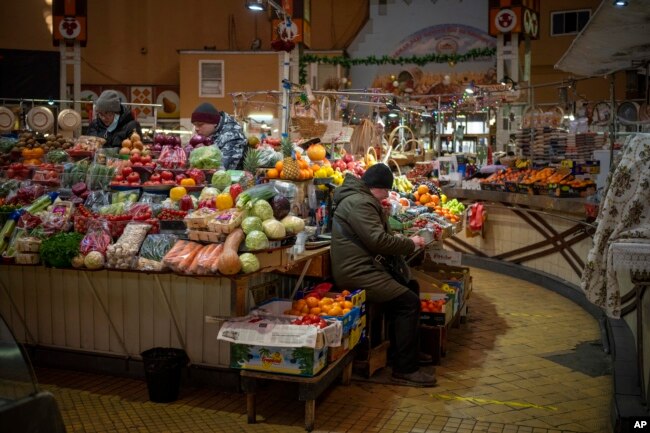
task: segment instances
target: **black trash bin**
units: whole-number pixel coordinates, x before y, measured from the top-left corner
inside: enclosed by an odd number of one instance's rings
[[[144,365],[145,374],[150,401],[162,403],[171,402],[176,400],[179,394],[182,368],[190,361],[186,353],[183,349],[156,347],[145,351],[141,353]]]

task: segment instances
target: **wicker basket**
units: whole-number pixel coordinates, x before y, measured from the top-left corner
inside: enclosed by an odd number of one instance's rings
[[[212,232],[218,233],[222,233],[226,234],[230,233],[241,224],[243,217],[242,212],[236,210],[230,209],[225,209],[227,210],[220,211],[211,219],[208,222],[208,230]],[[230,214],[230,219],[225,217]]]
[[[188,229],[195,230],[206,230],[208,226],[208,221],[212,219],[217,213],[217,211],[212,209],[206,208],[202,208],[184,217],[184,221]]]
[[[312,117],[302,116],[296,116],[291,119],[292,126],[295,131],[299,133],[302,138],[309,139],[307,138],[321,137],[324,135],[327,129],[327,125],[316,121],[316,119]]]

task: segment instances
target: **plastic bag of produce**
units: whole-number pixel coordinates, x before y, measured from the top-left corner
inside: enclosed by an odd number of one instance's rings
[[[193,168],[206,169],[216,169],[221,166],[222,154],[220,150],[215,146],[204,146],[192,150],[189,157],[190,166]]]
[[[136,256],[140,248],[146,237],[151,225],[140,222],[129,222],[126,226],[122,234],[115,244],[109,245],[106,252],[106,267],[120,269],[132,269],[137,263]]]
[[[139,255],[141,257],[149,260],[161,262],[163,258],[178,240],[178,236],[171,234],[150,234],[145,239],[141,247]]]
[[[89,209],[93,212],[98,212],[99,208],[110,204],[110,193],[106,191],[91,191],[84,203],[84,206]]]
[[[96,251],[104,255],[111,241],[111,237],[107,221],[100,219],[94,219],[89,222],[86,234],[82,240],[80,246],[80,253],[85,256],[92,251]]]

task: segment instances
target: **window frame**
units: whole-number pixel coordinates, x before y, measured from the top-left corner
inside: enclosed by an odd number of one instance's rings
[[[549,32],[551,37],[555,37],[570,36],[579,34],[583,30],[578,28],[578,19],[579,13],[583,12],[587,12],[589,15],[587,22],[588,23],[591,18],[592,13],[591,9],[586,8],[584,9],[574,9],[570,10],[554,11],[550,12],[550,20]],[[562,15],[565,17],[564,22],[566,22],[566,14],[575,14],[576,20],[576,31],[572,32],[556,33],[554,31],[554,17],[557,15]]]
[[[198,75],[198,89],[199,97],[216,98],[223,98],[225,95],[225,62],[222,60],[199,60]],[[212,93],[204,92],[204,88],[203,84],[205,80],[204,81],[203,74],[203,64],[219,64],[221,69],[221,76],[219,89],[219,93]],[[219,80],[209,80],[214,81],[219,82]]]

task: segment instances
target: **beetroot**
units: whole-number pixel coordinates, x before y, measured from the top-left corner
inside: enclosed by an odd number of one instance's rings
[[[73,194],[80,196],[85,192],[87,191],[87,185],[83,182],[79,182],[75,184],[74,184],[71,189]]]

